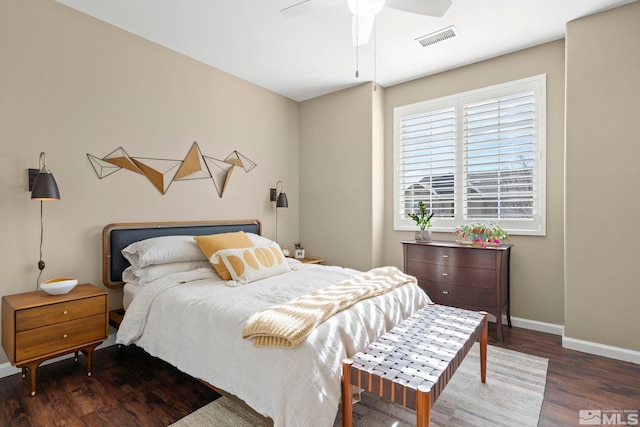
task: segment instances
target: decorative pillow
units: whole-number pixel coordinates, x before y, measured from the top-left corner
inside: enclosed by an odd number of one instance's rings
[[[191,236],[162,236],[148,239],[132,243],[121,251],[126,260],[127,259],[134,268],[142,268],[147,266],[177,262],[206,260]]]
[[[235,232],[217,234],[205,236],[194,236],[193,238],[206,258],[210,261],[212,265],[221,278],[225,280],[230,280],[231,276],[227,268],[223,262],[212,258],[218,251],[226,249],[247,248],[255,245],[243,231]]]
[[[127,283],[131,283],[139,285],[144,285],[152,281],[170,274],[183,272],[205,267],[211,267],[209,261],[203,259],[199,261],[187,261],[153,265],[141,268],[128,267],[123,272],[123,281]]]
[[[238,284],[244,284],[283,273],[289,272],[290,268],[280,247],[275,242],[265,245],[261,245],[247,248],[219,250],[214,257],[218,258],[225,264],[233,279]]]

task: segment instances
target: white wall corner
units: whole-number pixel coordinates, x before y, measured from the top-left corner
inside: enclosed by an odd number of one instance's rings
[[[627,362],[631,362],[636,364],[640,364],[640,352],[633,350],[587,341],[571,338],[563,335],[562,340],[562,344],[563,348],[574,350]]]

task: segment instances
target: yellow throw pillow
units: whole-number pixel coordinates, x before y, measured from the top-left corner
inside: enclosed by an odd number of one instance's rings
[[[193,238],[196,242],[202,252],[223,280],[231,280],[231,276],[225,264],[220,260],[215,261],[212,257],[219,251],[224,249],[247,248],[254,245],[248,236],[242,231],[225,233],[203,236],[194,236]]]
[[[225,264],[233,280],[238,284],[245,284],[254,281],[290,271],[290,268],[280,247],[274,242],[269,244],[237,249],[227,249],[218,251],[214,258],[217,258]]]

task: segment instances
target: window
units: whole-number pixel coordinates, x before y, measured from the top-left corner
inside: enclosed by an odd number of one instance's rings
[[[530,78],[438,99],[396,108],[394,112],[395,142],[394,225],[395,230],[415,230],[415,224],[406,214],[417,211],[419,201],[424,202],[428,210],[435,213],[432,223],[435,231],[452,231],[458,224],[492,220],[497,221],[512,234],[545,235],[545,75]]]

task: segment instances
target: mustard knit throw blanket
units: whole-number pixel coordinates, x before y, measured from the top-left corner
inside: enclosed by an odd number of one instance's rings
[[[313,329],[334,314],[351,306],[360,300],[384,294],[402,285],[410,282],[417,283],[416,278],[405,274],[395,267],[382,267],[377,268],[334,285],[313,292],[284,304],[267,308],[255,313],[248,321],[243,329],[242,336],[247,339],[254,338],[254,346],[295,348],[311,333]]]

